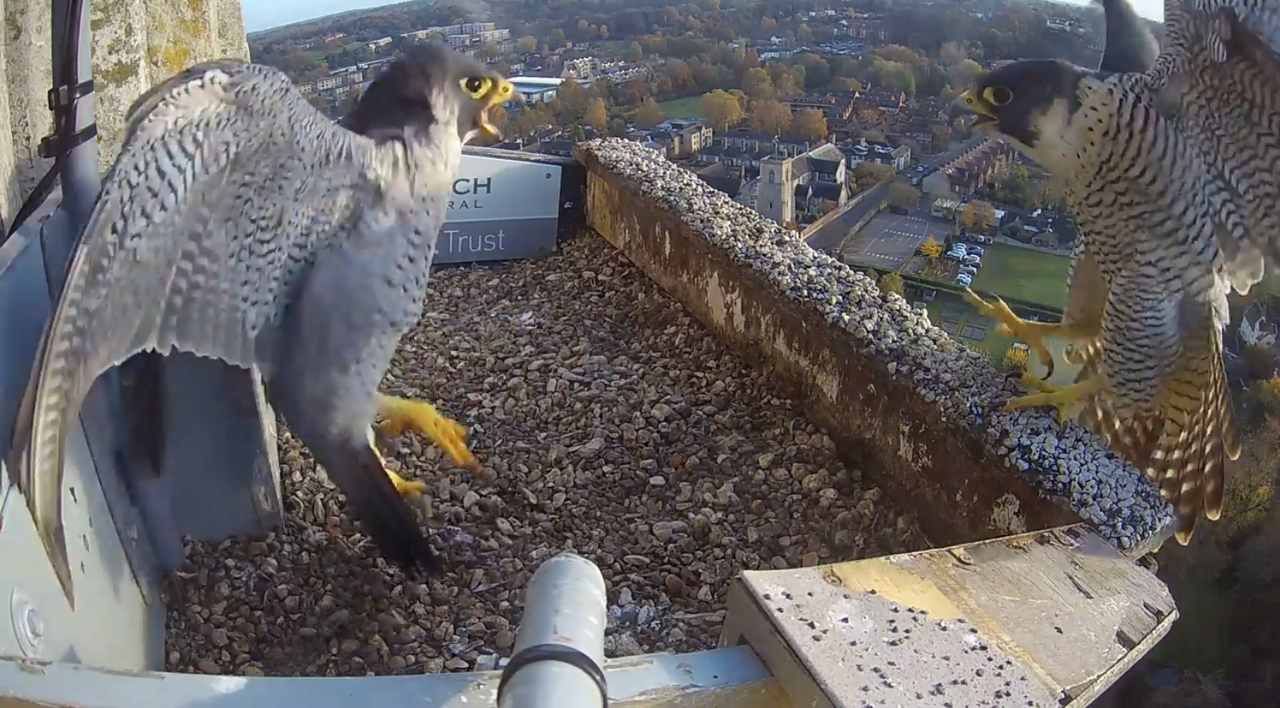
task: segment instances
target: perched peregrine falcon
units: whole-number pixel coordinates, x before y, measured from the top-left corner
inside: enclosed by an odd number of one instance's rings
[[[1224,13],[1225,0],[1169,0],[1166,20],[1170,43],[1157,59],[1152,38],[1125,0],[1104,0],[1108,30],[1103,64],[1097,72],[1050,59],[1013,62],[979,77],[958,101],[977,115],[976,129],[1002,137],[1061,180],[1082,234],[1072,267],[1062,323],[1043,324],[1020,321],[1002,302],[986,303],[970,292],[967,297],[1050,362],[1043,338],[1072,339],[1068,357],[1083,366],[1076,383],[1058,390],[1034,381],[1041,392],[1010,401],[1009,407],[1055,405],[1061,412],[1083,404],[1082,422],[1156,482],[1177,513],[1176,540],[1189,543],[1201,510],[1213,521],[1222,512],[1225,460],[1239,456],[1239,445],[1221,353],[1229,290],[1244,292],[1261,278],[1265,259],[1280,265],[1275,194],[1280,174],[1277,130],[1280,82],[1274,51],[1252,27],[1273,27],[1280,14],[1280,2],[1256,0],[1255,16],[1247,21]],[[1214,4],[1216,15],[1193,7]]]
[[[75,604],[62,520],[64,439],[94,378],[136,353],[183,351],[261,370],[268,400],[342,490],[364,527],[389,560],[439,573],[440,563],[402,496],[418,495],[425,485],[406,481],[386,468],[372,440],[375,414],[386,433],[411,428],[430,436],[459,463],[476,469],[461,426],[441,416],[429,403],[381,395],[377,390],[402,334],[419,319],[440,228],[465,142],[482,133],[497,133],[486,112],[514,95],[512,84],[485,66],[439,45],[421,45],[409,50],[368,86],[342,128],[311,106],[281,71],[265,66],[223,60],[196,65],[145,93],[129,110],[122,151],[112,168],[71,263],[66,284],[44,334],[13,436],[9,461],[68,600]]]

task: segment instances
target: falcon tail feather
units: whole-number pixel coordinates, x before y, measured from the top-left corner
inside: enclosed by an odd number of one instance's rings
[[[416,566],[434,577],[443,574],[442,562],[418,524],[415,514],[400,496],[371,444],[342,446],[332,445],[311,449],[315,458],[342,491],[355,516],[384,555],[410,574]]]
[[[1221,358],[1222,336],[1215,328],[1207,341],[1190,347],[1179,362],[1179,367],[1167,380],[1160,403],[1165,415],[1166,424],[1146,469],[1147,476],[1159,483],[1162,495],[1173,505],[1177,521],[1176,538],[1181,545],[1189,544],[1202,508],[1209,521],[1220,518],[1225,487],[1225,460],[1238,458],[1241,452],[1228,385]]]

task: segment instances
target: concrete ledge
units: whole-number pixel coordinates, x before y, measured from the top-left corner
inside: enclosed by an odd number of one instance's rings
[[[653,152],[623,140],[610,139],[581,144],[577,156],[587,168],[587,222],[724,340],[756,364],[771,367],[776,380],[905,508],[912,509],[934,544],[950,545],[1071,523],[1079,517],[1093,523],[1104,538],[1132,554],[1146,552],[1170,524],[1170,510],[1136,470],[1111,454],[1100,440],[1073,424],[1062,430],[1046,411],[1000,412],[999,405],[1020,391],[1016,382],[936,327],[898,295],[882,295],[870,279],[822,253]]]
[[[274,708],[300,704],[313,708],[348,708],[352,706],[439,706],[443,708],[494,708],[501,672],[494,671],[364,678],[299,677],[295,678],[215,676],[139,671],[135,672],[69,664],[50,663],[16,658],[0,658],[0,706],[7,708],[233,708]],[[790,708],[791,703],[776,680],[747,646],[684,654],[654,654],[607,660],[604,666],[611,706],[619,708],[696,708],[729,704],[741,708]]]

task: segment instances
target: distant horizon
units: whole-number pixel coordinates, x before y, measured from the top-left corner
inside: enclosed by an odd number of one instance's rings
[[[241,0],[244,22],[246,33],[257,33],[355,10],[370,9],[399,3],[406,0],[387,1],[383,0]],[[1163,0],[1131,0],[1138,14],[1149,19],[1159,21],[1163,19]],[[1067,4],[1088,5],[1091,0],[1056,0]],[[467,0],[461,0],[460,5],[468,5]]]

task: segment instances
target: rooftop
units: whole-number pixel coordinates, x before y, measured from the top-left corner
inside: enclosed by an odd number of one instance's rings
[[[403,339],[383,390],[432,400],[466,426],[484,472],[479,482],[448,466],[435,446],[410,434],[395,441],[387,455],[403,475],[430,483],[425,520],[446,560],[447,578],[423,581],[388,567],[347,513],[344,498],[283,426],[273,435],[255,415],[252,388],[209,392],[201,406],[166,405],[166,442],[186,431],[233,447],[231,461],[199,462],[179,444],[164,464],[172,502],[195,505],[218,529],[187,545],[187,562],[161,587],[146,533],[126,544],[106,508],[136,513],[117,482],[135,471],[95,459],[77,427],[68,467],[85,503],[65,507],[84,548],[79,573],[114,592],[81,593],[100,626],[53,602],[45,623],[52,641],[107,669],[56,682],[60,663],[32,672],[20,661],[0,661],[0,677],[52,706],[86,685],[139,680],[138,667],[175,671],[163,692],[137,688],[158,708],[180,691],[217,692],[223,676],[352,676],[490,671],[513,654],[519,625],[528,626],[531,576],[561,551],[574,550],[601,572],[609,693],[643,694],[623,657],[670,651],[645,657],[655,689],[748,691],[757,705],[781,705],[775,694],[849,696],[870,685],[847,668],[894,657],[873,689],[888,703],[949,679],[946,700],[973,706],[1017,676],[1026,679],[1009,700],[1085,705],[1168,630],[1178,613],[1162,583],[1132,560],[1160,543],[1169,530],[1169,508],[1096,438],[1044,411],[1000,412],[1000,403],[1020,389],[1008,375],[931,324],[925,314],[639,143],[611,138],[576,146],[573,159],[479,150],[485,156],[561,166],[560,236],[555,253],[535,260],[436,268],[420,325]],[[478,705],[492,705],[496,673],[353,682],[318,690],[312,680],[245,683],[254,708],[324,691],[318,706],[358,695],[371,704],[392,690],[424,695],[463,690]],[[45,306],[44,241],[28,229],[5,249],[0,275],[10,299]],[[186,388],[246,383],[248,372],[205,373],[178,359]],[[222,485],[222,500],[186,490],[183,474]],[[56,581],[29,572],[34,593],[57,598]],[[22,312],[26,340],[38,338],[43,311]],[[15,504],[4,531],[19,534],[30,518]],[[114,646],[137,624],[148,630],[121,654]],[[847,633],[852,630],[879,641],[821,642]],[[137,590],[116,580],[125,564],[133,569]],[[106,419],[85,416],[85,430],[102,431]],[[901,620],[911,638],[891,637]],[[222,471],[198,476],[200,463]]]
[[[509,79],[512,84],[518,87],[522,85],[533,87],[551,87],[558,86],[566,80],[560,77],[545,77],[517,76]]]
[[[293,437],[281,434],[280,455],[289,525],[268,538],[193,546],[194,573],[173,588],[168,624],[169,671],[242,673],[246,665],[270,675],[361,675],[474,666],[480,657],[510,650],[527,580],[540,561],[568,548],[595,560],[620,600],[612,607],[617,625],[606,644],[610,656],[714,648],[723,621],[727,587],[739,570],[792,567],[925,548],[919,529],[856,466],[841,460],[833,441],[798,410],[783,392],[720,341],[622,255],[591,232],[570,234],[554,257],[490,266],[447,267],[435,272],[421,325],[405,338],[384,387],[388,392],[427,397],[471,429],[473,446],[492,483],[474,484],[467,473],[441,463],[439,449],[423,439],[406,437],[399,459],[412,477],[431,481],[435,539],[448,558],[449,578],[429,586],[391,579],[344,508],[343,498]]]

